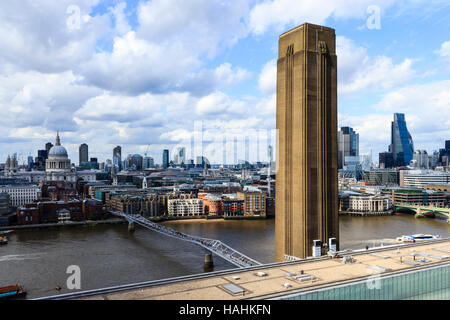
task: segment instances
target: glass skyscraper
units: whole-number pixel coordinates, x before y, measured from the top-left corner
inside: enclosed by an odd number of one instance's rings
[[[169,150],[165,149],[164,151],[163,149],[163,159],[162,164],[164,169],[167,169],[169,165]]]
[[[359,135],[350,127],[341,127],[337,137],[338,141],[338,169],[342,169],[345,164],[345,157],[354,156],[359,156]]]
[[[392,154],[395,166],[404,166],[409,165],[410,161],[413,159],[414,147],[412,138],[407,128],[405,119],[405,115],[401,113],[394,113],[394,120],[391,124],[391,141],[390,150],[389,150]]]

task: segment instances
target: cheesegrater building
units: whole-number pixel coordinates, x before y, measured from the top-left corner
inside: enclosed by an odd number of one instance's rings
[[[320,240],[325,244],[332,238],[339,239],[338,211],[337,152],[337,60],[335,42],[335,31],[331,28],[305,23],[281,35],[279,39],[279,56],[277,64],[277,127],[278,135],[276,188],[275,257],[277,261],[283,261],[289,256],[304,258],[312,255],[313,240]]]

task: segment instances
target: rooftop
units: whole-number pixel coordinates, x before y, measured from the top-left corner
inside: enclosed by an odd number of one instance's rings
[[[134,289],[93,295],[84,299],[103,300],[211,300],[265,299],[278,297],[299,292],[303,292],[328,286],[334,286],[370,277],[374,270],[382,276],[420,269],[450,262],[450,239],[444,239],[425,243],[391,246],[367,251],[349,252],[343,256],[352,256],[354,262],[344,263],[342,258],[333,258],[326,257],[290,262],[271,264],[250,268],[238,269],[150,282]]]
[[[308,27],[314,27],[320,29],[325,29],[335,31],[333,28],[331,28],[324,26],[308,23],[304,23],[300,25],[289,30],[285,32],[280,35],[280,38],[298,29],[302,28],[306,25],[308,25]]]

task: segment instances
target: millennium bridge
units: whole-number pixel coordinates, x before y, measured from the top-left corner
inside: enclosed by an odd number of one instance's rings
[[[131,226],[134,222],[135,223],[143,227],[170,237],[193,243],[200,246],[233,264],[238,267],[249,267],[261,265],[261,263],[241,253],[218,240],[199,237],[185,234],[159,224],[154,223],[145,218],[140,215],[133,215],[117,212],[109,212],[112,214],[119,217],[125,218]]]

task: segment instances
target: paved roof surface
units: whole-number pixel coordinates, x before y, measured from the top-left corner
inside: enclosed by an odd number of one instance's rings
[[[367,278],[377,272],[386,274],[422,268],[436,264],[450,262],[450,240],[446,240],[392,247],[388,247],[367,251],[346,253],[344,256],[352,255],[354,262],[345,264],[342,258],[331,258],[309,259],[295,262],[274,264],[251,269],[238,269],[220,272],[210,275],[194,276],[190,279],[173,281],[169,279],[147,287],[128,291],[96,295],[83,299],[119,300],[226,300],[271,298],[300,291],[307,291],[324,286],[341,284],[350,281]],[[244,292],[234,294],[222,286],[232,284],[244,290]],[[313,276],[313,280],[307,279],[302,281],[293,277],[303,274]],[[424,257],[426,262],[420,262]],[[415,260],[413,254],[416,254]]]

